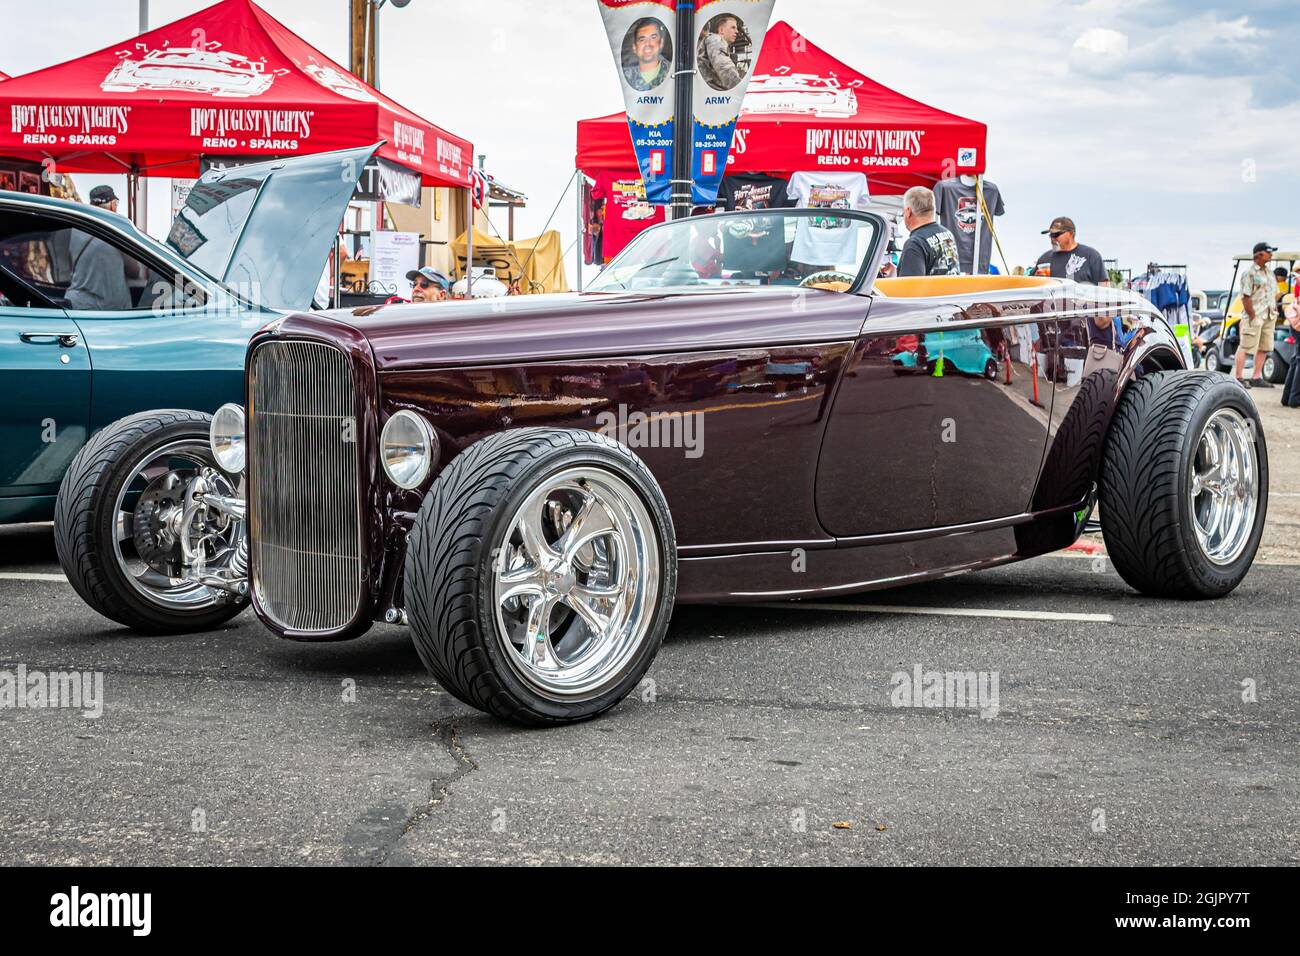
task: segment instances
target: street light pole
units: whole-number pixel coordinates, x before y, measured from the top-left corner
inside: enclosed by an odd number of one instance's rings
[[[671,190],[671,219],[685,218],[691,216],[693,187],[693,83],[696,71],[694,61],[695,3],[691,0],[679,0],[676,11],[674,135],[674,151]]]
[[[349,25],[349,68],[352,73],[364,82],[366,81],[367,26],[369,14],[369,0],[350,0]]]
[[[359,2],[364,8],[365,56],[365,72],[363,79],[376,90],[380,88],[379,67],[380,57],[379,44],[379,10],[389,2],[396,8],[403,8],[410,4],[410,0],[354,0],[352,25],[355,27],[357,17],[356,6]]]

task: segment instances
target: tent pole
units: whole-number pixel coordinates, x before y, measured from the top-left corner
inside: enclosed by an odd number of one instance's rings
[[[340,287],[342,279],[341,264],[343,244],[342,227],[341,223],[340,230],[335,236],[330,255],[330,272],[331,276],[330,303],[331,308],[339,308],[341,304],[341,294]]]
[[[474,189],[472,182],[470,187],[465,191],[467,215],[467,253],[465,270],[466,276],[466,299],[472,299],[472,270],[474,230],[473,197]]]
[[[977,214],[975,228],[975,239],[974,256],[972,266],[972,274],[978,275],[983,273],[980,265],[982,257],[981,253],[983,226],[983,216],[981,207],[982,187],[982,177],[978,175],[975,177],[976,185]]]
[[[583,190],[584,181],[579,174],[576,192],[576,208],[578,231],[578,237],[576,265],[577,291],[581,292],[583,288],[583,275],[584,243],[586,230],[584,217]]]

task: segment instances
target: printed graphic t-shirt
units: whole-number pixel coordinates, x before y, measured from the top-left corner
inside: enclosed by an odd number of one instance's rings
[[[965,273],[974,273],[976,223],[981,215],[975,186],[966,184],[959,178],[939,180],[934,187],[937,220],[952,232],[958,246],[960,270]],[[998,186],[985,179],[983,185],[984,198],[990,214],[995,217],[1005,214],[1005,207]],[[986,222],[981,231],[980,274],[987,273],[993,247],[993,239]]]
[[[951,231],[934,221],[919,227],[910,234],[904,245],[897,272],[900,277],[954,275],[960,272],[956,241]]]
[[[724,268],[735,271],[762,273],[784,270],[786,264],[784,224],[779,218],[756,216],[729,220],[724,236]],[[718,196],[718,207],[730,211],[755,211],[785,207],[789,204],[786,180],[758,173],[729,175],[722,182]]]
[[[641,231],[651,225],[664,221],[664,208],[650,205],[646,199],[646,191],[640,176],[601,173],[592,192],[592,200],[605,200],[605,205],[601,244],[601,250],[606,261],[612,259]]]
[[[1048,265],[1050,277],[1070,279],[1082,283],[1098,284],[1110,280],[1102,256],[1096,249],[1079,243],[1071,252],[1050,251],[1043,254],[1037,261],[1038,266]],[[1036,273],[1041,275],[1041,270],[1036,268]]]
[[[1274,287],[1273,276],[1259,266],[1253,264],[1243,278],[1241,287],[1243,297],[1250,297],[1253,303],[1255,316],[1257,321],[1267,320],[1272,321],[1276,319],[1276,299],[1274,295]],[[1245,320],[1244,306],[1242,316]]]
[[[794,261],[815,266],[829,266],[852,263],[857,257],[856,243],[859,231],[850,220],[829,214],[799,218],[791,257]],[[794,197],[796,206],[822,210],[866,210],[869,205],[869,194],[866,176],[862,173],[799,172],[792,175],[787,192]]]

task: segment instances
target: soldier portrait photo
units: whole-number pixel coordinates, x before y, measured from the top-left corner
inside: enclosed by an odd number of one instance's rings
[[[629,30],[624,40],[621,59],[625,80],[632,89],[645,92],[656,88],[673,74],[672,62],[673,54],[671,35],[663,22],[653,17],[646,17],[636,21]]]
[[[741,83],[752,65],[754,43],[740,18],[733,14],[721,14],[708,21],[700,34],[697,46],[697,67],[701,78],[712,88],[719,91],[732,90]]]

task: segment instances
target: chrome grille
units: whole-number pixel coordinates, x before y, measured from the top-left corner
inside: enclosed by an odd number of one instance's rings
[[[340,350],[317,342],[273,341],[257,346],[250,362],[248,422],[249,438],[249,533],[254,562],[253,584],[262,610],[283,628],[306,631],[331,631],[347,625],[355,615],[362,598],[359,479],[355,411],[355,390],[348,359]]]

